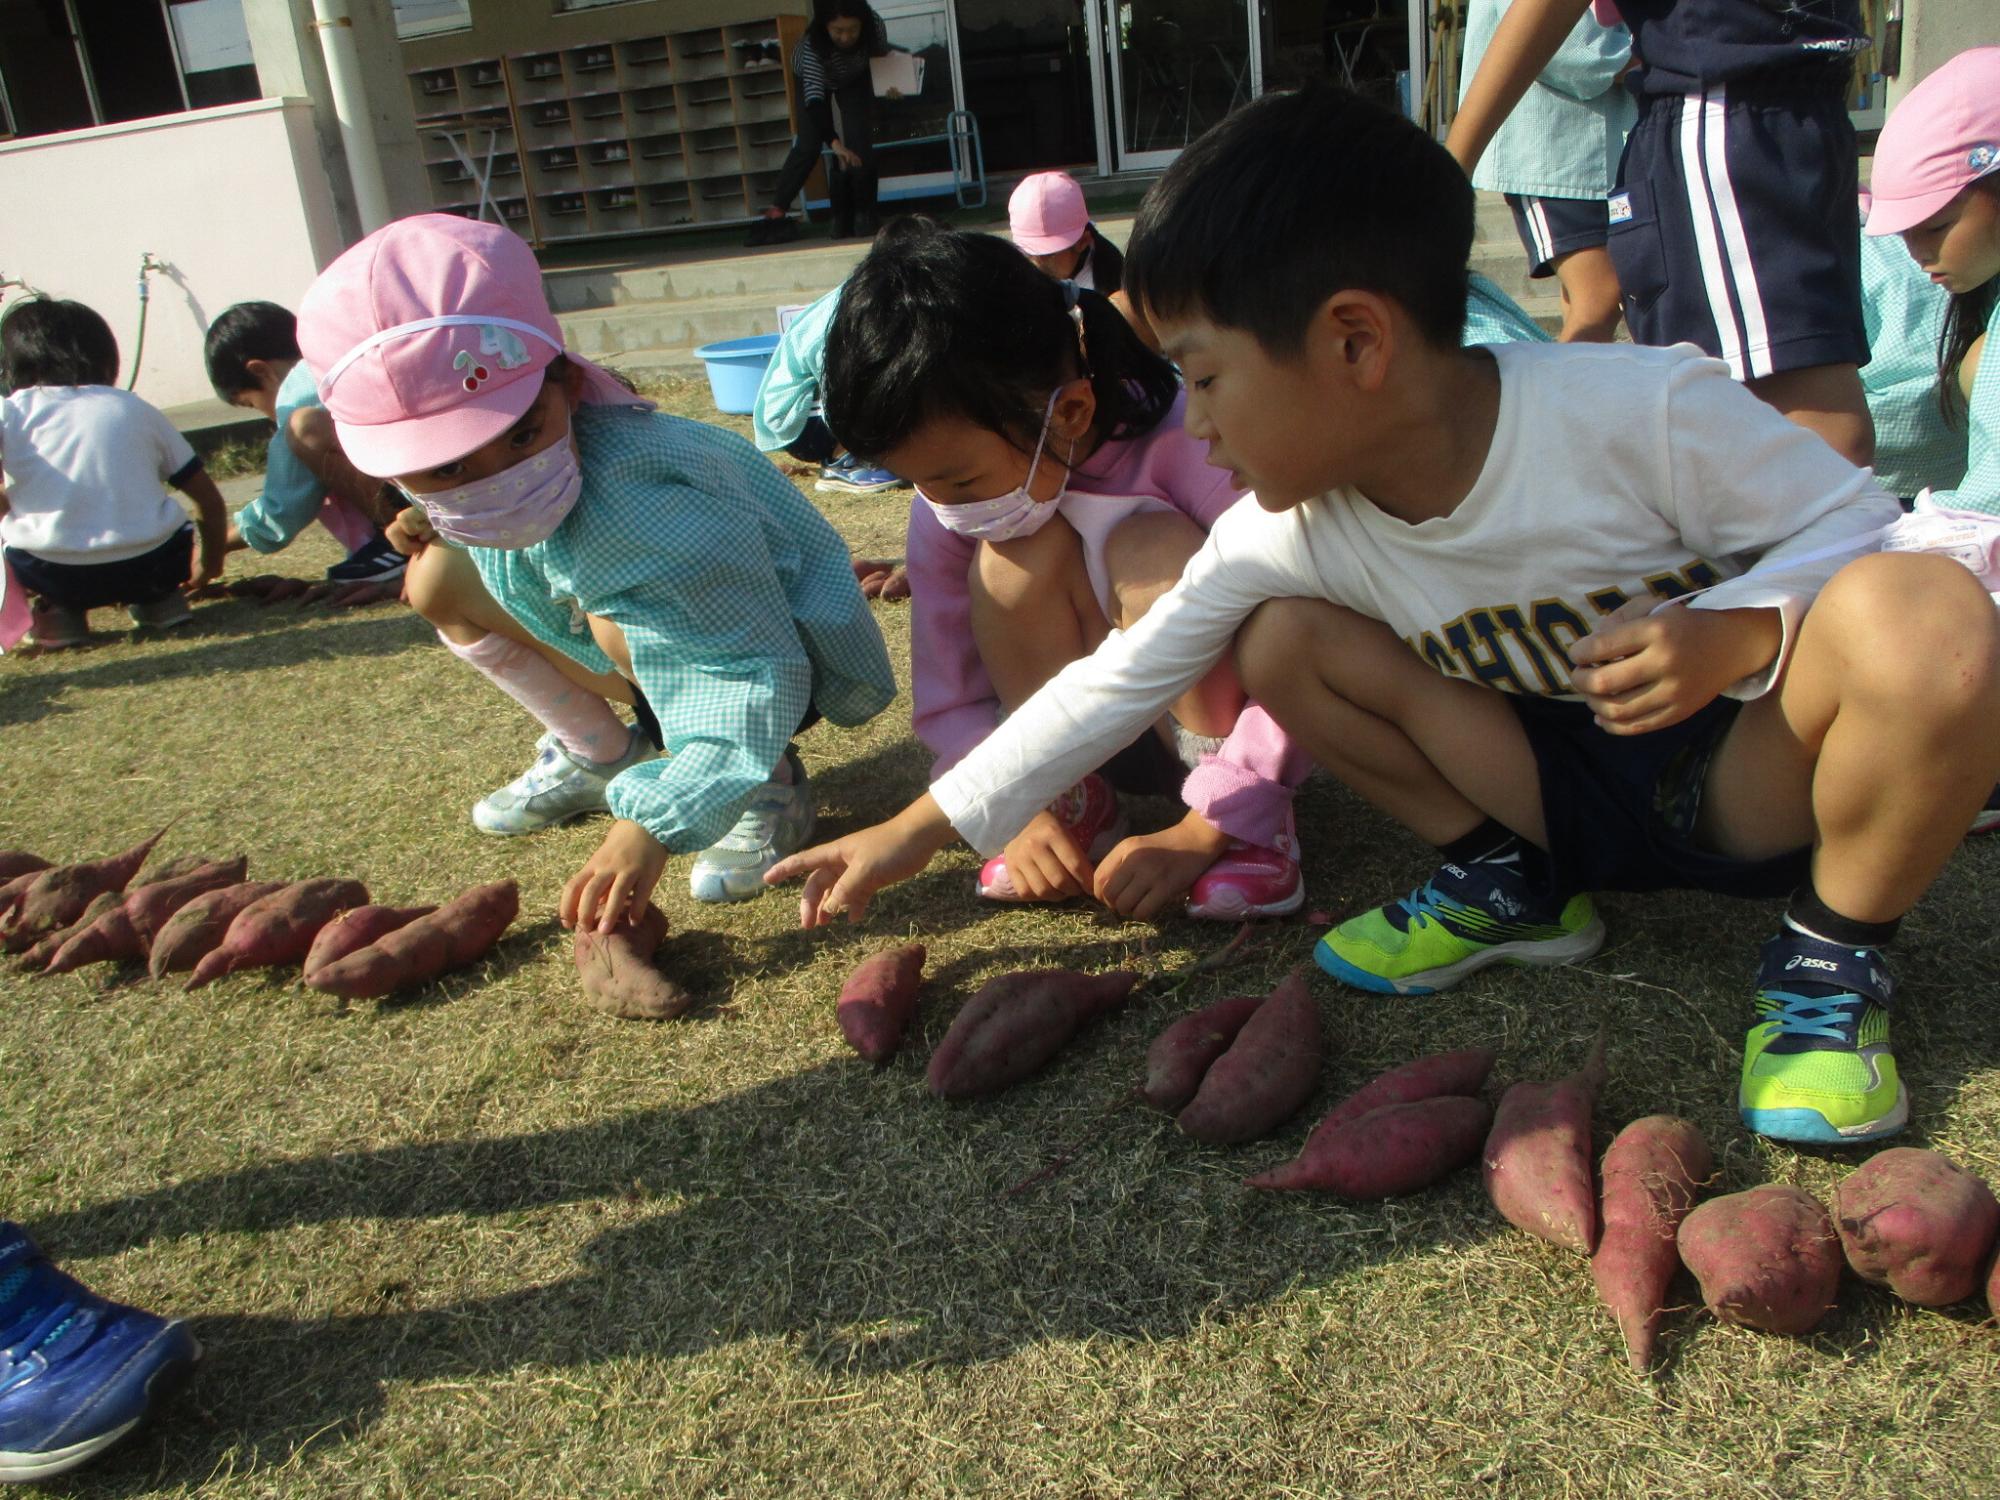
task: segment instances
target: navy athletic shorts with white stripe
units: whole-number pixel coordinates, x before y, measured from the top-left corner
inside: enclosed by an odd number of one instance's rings
[[[1606,245],[1608,226],[1608,207],[1605,200],[1540,197],[1511,194],[1505,195],[1529,263],[1531,278],[1545,278],[1555,274],[1554,260],[1575,251]]]
[[[1635,342],[1652,346],[1689,342],[1724,360],[1739,380],[1827,364],[1865,364],[1870,355],[1862,316],[1859,235],[1847,205],[1857,192],[1857,152],[1842,93],[1822,86],[1778,88],[1740,81],[1708,86],[1698,93],[1647,98],[1624,150],[1620,186],[1610,197],[1608,242],[1622,290],[1626,321]]]

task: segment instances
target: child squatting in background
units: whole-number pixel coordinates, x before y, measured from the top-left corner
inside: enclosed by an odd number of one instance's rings
[[[364,473],[392,478],[414,503],[391,528],[411,550],[408,597],[452,649],[550,725],[544,749],[599,781],[615,821],[601,847],[563,889],[561,919],[609,930],[643,910],[671,852],[697,853],[689,880],[696,900],[738,900],[756,893],[763,870],[808,836],[815,816],[809,783],[790,739],[822,715],[840,725],[865,723],[895,696],[889,658],[832,526],[753,447],[733,434],[655,411],[594,365],[566,356],[531,250],[507,229],[443,214],[395,221],[342,254],[311,287],[299,312],[299,338],[347,457]],[[647,733],[629,732],[604,700],[631,703]]]
[[[0,400],[0,457],[6,487],[0,493],[0,536],[8,569],[33,600],[33,641],[46,650],[80,645],[89,638],[88,611],[101,607],[127,605],[135,627],[171,628],[192,618],[183,587],[199,586],[221,574],[228,523],[222,496],[187,442],[155,407],[115,385],[120,361],[115,335],[99,314],[79,302],[40,298],[18,303],[0,323],[0,358],[11,393]],[[197,509],[196,525],[166,491],[169,485],[188,495]]]
[[[1410,121],[1354,98],[1314,89],[1250,103],[1186,150],[1145,200],[1127,267],[1131,285],[1188,379],[1187,427],[1255,491],[1219,520],[1177,585],[1130,628],[1060,673],[894,820],[781,861],[769,878],[807,877],[802,918],[859,917],[874,889],[919,870],[955,833],[991,852],[1061,788],[1232,653],[1245,688],[1327,770],[1437,849],[1440,863],[1408,896],[1340,922],[1315,947],[1320,965],[1348,985],[1383,993],[1433,993],[1492,963],[1563,964],[1589,957],[1603,938],[1590,891],[1683,888],[1791,900],[1762,953],[1738,1085],[1738,1111],[1752,1131],[1797,1142],[1853,1142],[1900,1131],[1909,1105],[1890,1044],[1887,947],[1901,918],[1945,864],[2000,772],[2000,618],[1978,578],[1949,556],[1869,552],[1899,507],[1859,471],[1693,351],[1589,344],[1459,347],[1474,194],[1451,158]]]

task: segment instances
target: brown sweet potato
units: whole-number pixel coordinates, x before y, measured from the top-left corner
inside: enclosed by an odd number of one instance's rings
[[[215,862],[202,855],[193,854],[176,856],[145,868],[146,884],[164,883],[193,873]]]
[[[926,949],[922,943],[912,943],[876,954],[855,967],[844,983],[836,1004],[836,1019],[845,1040],[862,1058],[877,1064],[885,1063],[896,1053],[906,1028],[916,1012]]]
[[[147,956],[147,944],[136,929],[122,904],[114,904],[89,923],[74,931],[52,956],[43,972],[47,975],[59,975],[98,962],[125,962],[141,960]]]
[[[1092,1018],[1122,1003],[1139,980],[1138,974],[1123,971],[1094,975],[1065,970],[1036,970],[998,976],[984,984],[957,1014],[928,1065],[928,1086],[940,1098],[970,1098],[998,1093],[1038,1071]]]
[[[309,985],[318,970],[335,961],[368,946],[384,935],[436,910],[434,905],[398,908],[381,905],[367,905],[349,909],[339,914],[316,934],[302,966],[305,981]]]
[[[326,603],[331,610],[364,607],[401,598],[403,585],[399,578],[383,581],[367,581],[348,584],[336,590]]]
[[[1681,1265],[1675,1237],[1693,1203],[1696,1190],[1713,1172],[1712,1154],[1696,1127],[1678,1117],[1655,1115],[1632,1122],[1614,1138],[1602,1161],[1601,1237],[1592,1259],[1592,1273],[1600,1298],[1614,1314],[1623,1336],[1631,1369],[1642,1375],[1651,1367],[1669,1286]]]
[[[296,599],[305,594],[310,587],[307,581],[297,578],[281,577],[262,592],[258,602],[261,607],[268,607],[278,603]]]
[[[0,930],[8,951],[22,951],[46,934],[74,923],[96,895],[105,892],[123,892],[166,830],[162,830],[120,854],[96,860],[47,869],[36,874]]]
[[[43,870],[29,870],[7,879],[4,883],[0,883],[0,934],[4,934],[6,923],[29,886],[48,868],[44,865]]]
[[[1193,1138],[1212,1144],[1230,1144],[1254,1139],[1276,1128],[1305,1104],[1319,1082],[1323,1049],[1319,1009],[1307,986],[1304,967],[1293,969],[1246,1021],[1229,1047],[1206,1071],[1192,1101],[1176,1116],[1180,1129]]]
[[[286,888],[286,882],[246,882],[212,891],[192,899],[163,923],[149,954],[149,973],[156,979],[168,973],[193,969],[208,953],[220,945],[235,917],[250,904]]]
[[[1843,1180],[1836,1193],[1834,1215],[1846,1261],[1861,1279],[1888,1287],[1906,1301],[1929,1307],[1947,1306],[1977,1293],[2000,1230],[2000,1202],[1980,1178],[1932,1151],[1903,1147],[1880,1151]]]
[[[232,596],[240,598],[263,599],[276,587],[285,581],[280,575],[267,573],[236,579],[228,584],[228,591]]]
[[[883,582],[877,596],[884,601],[895,601],[911,598],[912,588],[906,564],[899,563],[890,572]]]
[[[343,910],[368,903],[368,890],[358,881],[340,879],[315,879],[295,883],[254,901],[237,913],[221,943],[198,962],[186,988],[195,990],[227,974],[246,969],[302,962],[319,930]]]
[[[1314,1130],[1297,1160],[1245,1180],[1247,1186],[1260,1189],[1328,1191],[1356,1201],[1371,1201],[1416,1192],[1477,1159],[1493,1117],[1484,1099],[1462,1095],[1440,1095],[1382,1107],[1358,1118],[1324,1122]]]
[[[132,929],[148,949],[167,919],[196,896],[244,882],[248,857],[239,856],[229,861],[204,861],[181,873],[169,875],[164,873],[146,884],[133,888],[124,898],[123,907]]]
[[[0,852],[0,882],[11,881],[20,875],[37,873],[50,867],[50,862],[26,851],[6,850]]]
[[[1321,1121],[1315,1132],[1335,1127],[1385,1107],[1446,1095],[1473,1096],[1482,1089],[1496,1058],[1491,1049],[1479,1048],[1425,1056],[1385,1072],[1342,1101]]]
[[[667,918],[650,902],[638,923],[626,923],[608,935],[579,928],[574,939],[573,953],[586,1003],[608,1015],[622,1019],[671,1020],[687,1011],[695,997],[657,968],[654,956],[666,936]]]
[[[75,923],[40,938],[20,955],[19,966],[25,971],[40,973],[66,942],[89,927],[107,911],[120,905],[118,893],[104,892],[94,898]]]
[[[382,936],[373,943],[321,967],[306,979],[312,988],[350,999],[377,998],[430,982],[446,972],[472,963],[487,954],[519,913],[519,890],[513,879],[472,888],[436,910]]]
[[[1835,1301],[1842,1261],[1838,1238],[1830,1216],[1820,1201],[1791,1186],[1769,1184],[1707,1201],[1690,1212],[1679,1228],[1677,1243],[1681,1259],[1700,1284],[1705,1304],[1719,1320],[1771,1332],[1802,1334],[1814,1328]]]
[[[1147,1076],[1141,1091],[1149,1103],[1169,1113],[1179,1113],[1194,1097],[1208,1068],[1228,1049],[1251,1016],[1265,1001],[1265,995],[1230,997],[1183,1017],[1166,1028],[1154,1039],[1147,1053]]]
[[[294,607],[302,609],[329,599],[343,585],[323,579],[310,583],[295,596]]]
[[[1484,1153],[1484,1179],[1491,1201],[1509,1222],[1531,1234],[1588,1256],[1596,1242],[1596,1203],[1592,1167],[1591,1119],[1596,1097],[1605,1079],[1604,1036],[1601,1032],[1583,1069],[1554,1083],[1515,1083],[1502,1097]]]

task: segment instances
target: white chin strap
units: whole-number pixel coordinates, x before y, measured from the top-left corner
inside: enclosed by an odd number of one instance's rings
[[[532,337],[548,345],[559,354],[564,352],[564,345],[537,325],[514,319],[473,314],[447,314],[411,321],[380,330],[352,348],[328,370],[319,383],[318,390],[323,401],[343,373],[361,357],[384,344],[437,328],[462,326],[503,328]]]

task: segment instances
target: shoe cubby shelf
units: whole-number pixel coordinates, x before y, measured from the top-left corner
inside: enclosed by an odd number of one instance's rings
[[[762,210],[798,125],[788,61],[804,29],[803,17],[781,16],[765,20],[424,67],[408,75],[433,208],[474,216],[480,211],[480,179],[503,220],[534,243],[747,222]]]

